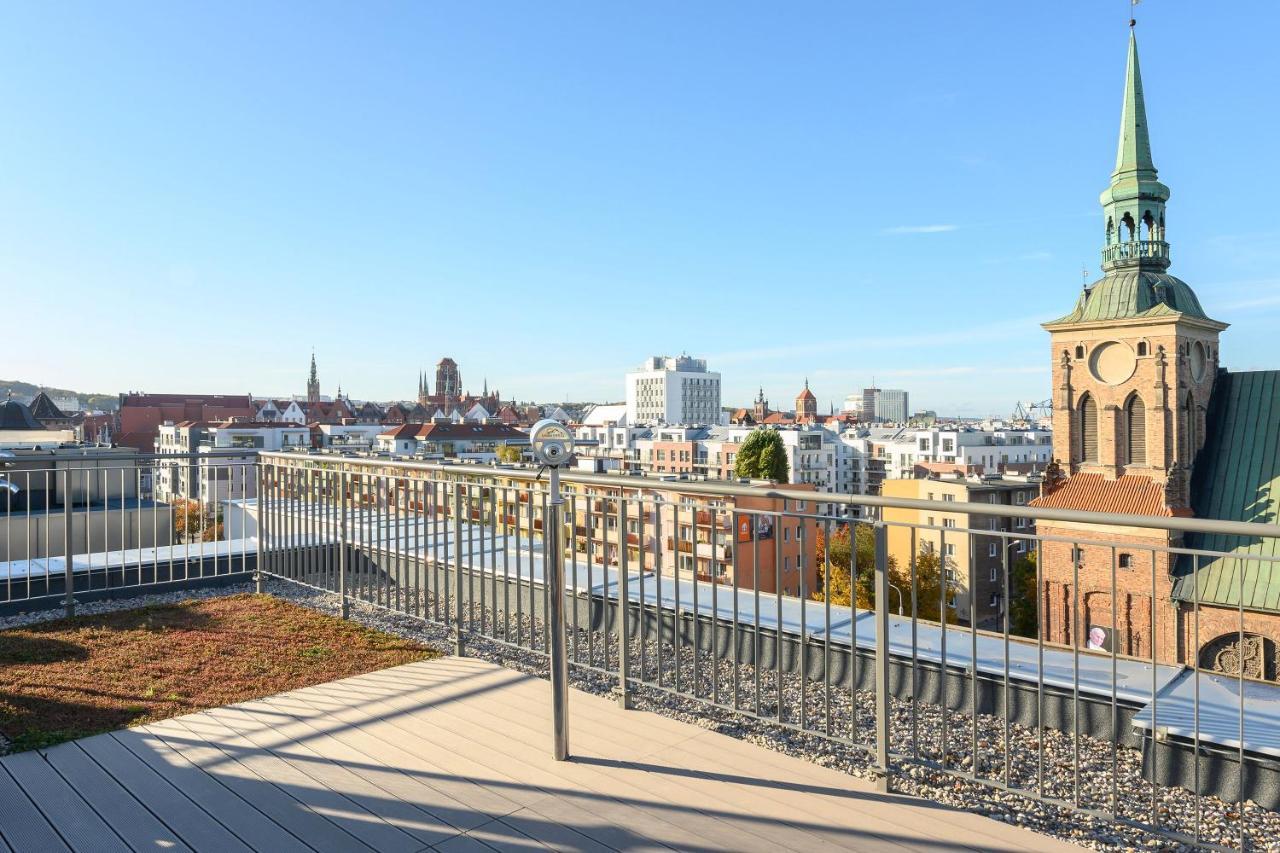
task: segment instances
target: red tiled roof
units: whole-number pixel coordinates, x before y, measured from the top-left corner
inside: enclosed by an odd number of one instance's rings
[[[420,423],[405,423],[379,433],[379,437],[386,437],[395,439],[416,437],[419,431],[424,425]]]
[[[1030,506],[1057,509],[1072,509],[1154,516],[1191,515],[1190,510],[1176,510],[1167,506],[1163,488],[1146,476],[1125,475],[1111,481],[1096,473],[1076,473],[1051,493],[1034,499]]]

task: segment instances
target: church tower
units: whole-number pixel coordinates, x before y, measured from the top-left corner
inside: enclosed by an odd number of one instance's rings
[[[307,383],[307,403],[312,404],[320,402],[320,388],[317,368],[314,351],[311,356],[309,377]]]
[[[759,424],[763,423],[770,413],[768,401],[765,397],[761,386],[759,390],[758,395],[754,403],[753,416],[755,423]]]
[[[1127,474],[1147,478],[1164,491],[1164,505],[1171,510],[1184,510],[1189,504],[1190,469],[1204,440],[1204,416],[1218,367],[1218,334],[1228,325],[1207,317],[1190,285],[1169,274],[1170,248],[1166,233],[1166,205],[1171,193],[1158,179],[1152,156],[1135,34],[1130,30],[1118,152],[1108,188],[1100,195],[1103,212],[1102,278],[1084,289],[1070,314],[1043,325],[1051,334],[1052,358],[1054,456],[1064,475],[1094,474],[1109,482]]]
[[[795,401],[796,421],[802,423],[815,421],[817,416],[817,404],[816,397],[811,393],[806,377],[804,388]]]

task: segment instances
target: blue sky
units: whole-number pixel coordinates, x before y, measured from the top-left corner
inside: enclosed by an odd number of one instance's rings
[[[1036,324],[1067,312],[1080,288],[1082,264],[1096,276],[1102,224],[1097,200],[1115,160],[1129,3],[963,3],[647,3],[6,3],[0,35],[0,286],[7,344],[0,376],[95,391],[301,392],[312,346],[326,387],[373,399],[412,396],[418,371],[448,353],[460,363],[465,386],[478,390],[482,379],[519,399],[621,399],[623,373],[650,354],[691,352],[724,373],[725,403],[746,403],[760,384],[776,404],[793,398],[807,376],[823,407],[870,381],[911,390],[913,406],[963,414],[1008,413],[1016,400],[1048,398],[1048,337]],[[1176,274],[1190,282],[1211,315],[1233,324],[1222,340],[1230,368],[1280,368],[1273,337],[1280,318],[1280,183],[1275,166],[1280,3],[1145,2],[1138,29],[1155,161],[1172,192],[1168,230]]]

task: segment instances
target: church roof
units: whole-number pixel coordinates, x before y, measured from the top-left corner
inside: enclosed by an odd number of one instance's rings
[[[1197,459],[1191,483],[1192,505],[1198,517],[1275,524],[1280,517],[1280,371],[1222,373],[1216,380],[1207,415],[1206,442]],[[1280,612],[1280,562],[1266,562],[1266,558],[1280,558],[1280,540],[1197,533],[1187,536],[1187,547],[1229,553],[1233,557],[1201,558],[1195,567],[1187,556],[1175,570],[1174,598],[1237,607],[1242,599],[1245,609]]]
[[[1031,506],[1044,508],[1085,510],[1090,511],[1153,516],[1171,516],[1180,513],[1167,507],[1163,488],[1146,476],[1126,475],[1110,480],[1097,473],[1076,473],[1055,490],[1032,501]]]
[[[1079,324],[1128,319],[1173,319],[1187,317],[1209,320],[1196,295],[1189,285],[1174,276],[1148,269],[1129,268],[1113,270],[1083,291],[1071,313],[1044,325]]]
[[[38,420],[62,420],[67,419],[67,415],[59,409],[45,391],[40,391],[31,402],[30,409],[32,416]]]

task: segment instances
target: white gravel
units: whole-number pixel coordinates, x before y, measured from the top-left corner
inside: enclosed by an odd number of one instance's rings
[[[801,683],[798,676],[782,675],[783,727],[777,724],[777,678],[775,672],[761,670],[759,703],[761,718],[708,704],[717,677],[722,703],[732,704],[733,663],[701,654],[698,685],[691,684],[695,655],[689,647],[680,648],[681,692],[642,686],[633,689],[633,705],[861,777],[873,777],[873,754],[853,743],[873,743],[874,695],[860,691],[856,701],[845,691],[824,692],[820,684],[808,683],[804,692],[804,725],[801,731]],[[1097,850],[1191,850],[1195,848],[1149,831],[1044,802],[907,761],[895,770],[894,790],[952,805]],[[1196,796],[1180,788],[1154,787],[1142,777],[1140,751],[1121,746],[1116,751],[1116,769],[1112,772],[1112,743],[1082,735],[1079,744],[1079,803],[1088,808],[1110,812],[1114,788],[1121,817],[1150,823],[1153,802],[1160,827],[1189,835],[1194,831]],[[1012,725],[1006,751],[1003,719],[978,715],[978,771],[981,778],[1001,782],[1008,754],[1011,784],[1035,790],[1040,763],[1039,742],[1034,728]],[[351,619],[452,653],[453,641],[448,628],[358,601],[350,602]],[[1069,801],[1076,795],[1073,767],[1075,747],[1070,733],[1047,730],[1043,742],[1044,794]],[[1238,849],[1241,820],[1238,805],[1206,796],[1200,798],[1201,841]],[[469,636],[465,653],[546,678],[546,659],[541,653],[514,648],[480,636]],[[251,583],[193,592],[169,593],[81,605],[79,613],[101,613],[159,603],[251,592]],[[1280,851],[1280,814],[1246,802],[1243,817],[1250,849]],[[954,772],[971,773],[971,716],[951,710],[948,714],[947,761]],[[914,730],[922,759],[941,760],[941,715],[938,706],[918,705]],[[337,595],[271,579],[266,591],[324,613],[340,613]],[[596,632],[588,662],[587,631],[577,632],[579,661],[603,668],[616,668],[616,643]],[[617,695],[616,678],[578,665],[570,668],[573,686],[600,695]],[[911,703],[894,700],[891,739],[896,750],[909,751],[912,740]],[[737,664],[740,709],[755,711],[755,672],[749,664]],[[0,619],[0,628],[29,624],[63,615],[61,609]],[[645,679],[656,680],[659,646],[649,637],[644,649]],[[677,660],[669,643],[662,643],[663,682],[670,688]],[[525,614],[522,623],[524,641],[533,630],[541,649],[543,625]],[[631,653],[632,676],[641,677],[640,643],[633,638]],[[415,603],[425,607],[436,603],[424,593]],[[829,737],[826,730],[828,706],[832,729]]]

